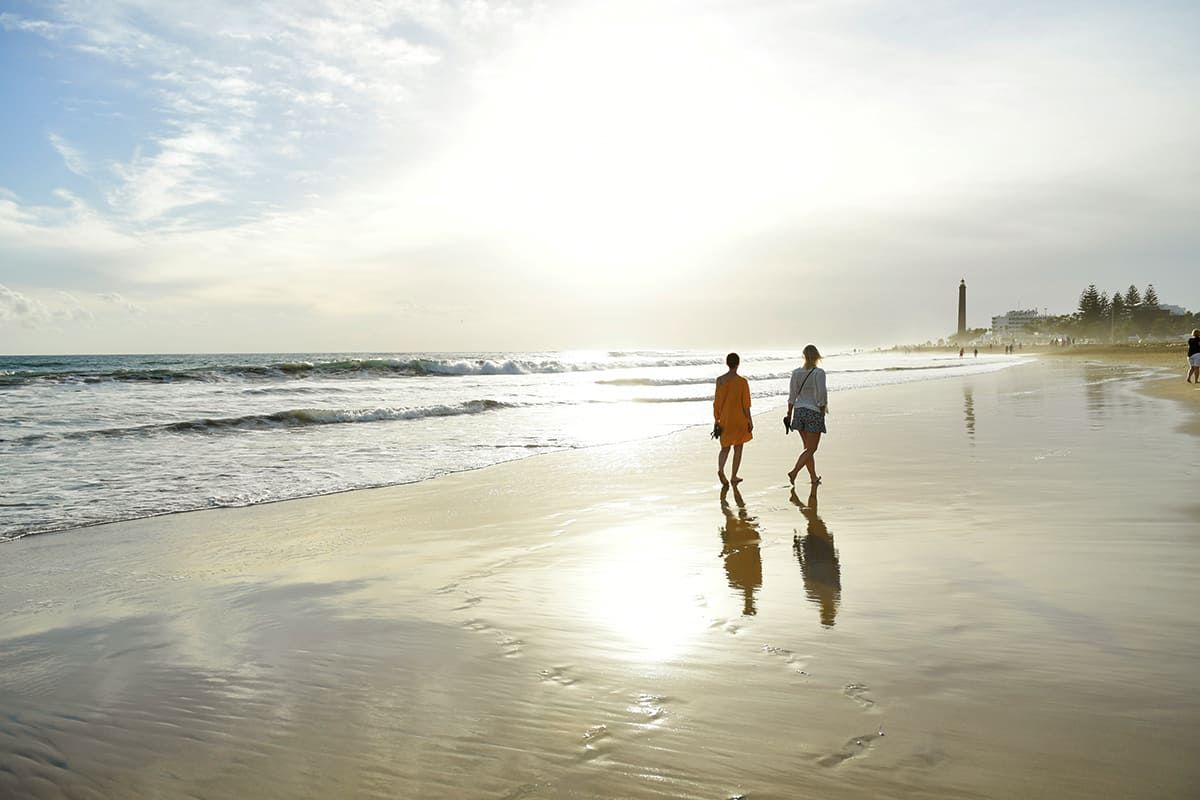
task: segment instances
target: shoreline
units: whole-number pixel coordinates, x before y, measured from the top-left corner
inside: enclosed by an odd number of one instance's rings
[[[1200,387],[1195,384],[1179,383],[1177,379],[1180,371],[1186,376],[1187,370],[1186,342],[1149,345],[1087,345],[1068,348],[1050,348],[1044,354],[1054,357],[1090,359],[1115,366],[1155,369],[1163,374],[1146,378],[1140,382],[1141,389],[1151,396],[1172,401],[1187,415],[1179,424],[1179,431],[1200,438]]]
[[[1042,357],[1091,359],[1117,367],[1136,368],[1149,367],[1164,370],[1163,376],[1139,378],[1139,387],[1150,396],[1173,401],[1189,415],[1178,424],[1180,432],[1200,437],[1200,404],[1188,405],[1192,385],[1182,387],[1168,382],[1173,377],[1164,371],[1178,367],[1177,361],[1186,360],[1178,345],[1080,345],[1067,348],[1050,347],[1032,348],[1022,354],[1032,360]],[[0,536],[0,547],[35,537],[84,531],[101,527],[210,511],[250,508],[359,492],[393,488],[440,480],[462,473],[472,473],[500,467],[512,461],[448,472],[428,478],[392,483],[354,487],[328,492],[269,500],[242,505],[223,505],[164,512],[80,525],[26,532],[15,536]],[[583,447],[532,453],[516,461],[599,447],[621,446],[621,443],[606,443]],[[697,423],[678,430],[669,431],[655,435],[651,439],[675,436],[689,430],[708,427],[706,423]],[[785,407],[786,402],[753,415],[757,419]],[[964,380],[959,376],[940,376],[931,380]],[[857,387],[846,391],[860,391],[879,387]]]
[[[176,510],[171,510],[97,522],[24,532],[14,536],[0,535],[0,547],[37,537],[55,534],[66,534],[108,526],[210,511],[250,508],[324,497],[331,497],[354,492],[393,488],[440,480],[462,473],[473,473],[502,466],[510,461],[496,463],[450,471],[426,478],[345,488],[331,491],[266,500],[240,505],[215,505]],[[604,443],[558,449],[545,448],[511,461],[519,461],[566,452],[584,450],[600,447],[635,445],[639,442],[678,435],[693,429],[708,429],[710,423],[700,422],[628,442]],[[787,404],[785,399],[765,410],[754,414],[756,419],[784,408]],[[859,386],[834,392],[840,395],[850,392],[880,388],[876,386]],[[929,380],[955,380],[961,376],[939,375]],[[1014,364],[1005,368],[1010,369],[1021,365]],[[273,356],[286,354],[264,354]]]
[[[1082,345],[1067,348],[1032,348],[1024,354],[1031,362],[1042,357],[1093,360],[1116,367],[1135,369],[1147,367],[1163,371],[1161,376],[1138,377],[1138,387],[1148,396],[1171,401],[1187,414],[1178,424],[1179,432],[1200,437],[1200,402],[1189,404],[1193,385],[1179,386],[1166,371],[1177,368],[1179,360],[1186,360],[1178,345],[1171,344],[1165,348],[1158,345]],[[80,532],[102,527],[207,512],[242,509],[330,497],[359,492],[391,489],[442,480],[460,474],[475,473],[504,466],[511,463],[568,452],[634,444],[638,442],[596,444],[582,447],[531,453],[523,458],[454,471],[419,480],[354,487],[328,492],[269,500],[242,505],[223,505],[163,512],[74,526],[27,532],[14,536],[0,536],[0,547],[42,536]],[[684,428],[657,434],[644,441],[681,435],[686,432],[707,427],[707,423],[698,423]],[[785,402],[753,415],[756,420],[785,407]],[[881,387],[856,387],[836,394],[869,390]],[[966,380],[959,376],[940,376],[931,380]]]

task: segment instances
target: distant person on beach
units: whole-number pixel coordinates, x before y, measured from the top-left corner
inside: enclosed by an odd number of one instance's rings
[[[751,399],[748,381],[736,373],[741,360],[737,353],[729,353],[726,360],[729,371],[717,379],[713,406],[714,422],[714,438],[719,438],[721,447],[718,458],[718,476],[723,487],[739,483],[742,479],[738,477],[743,445],[752,439],[753,421],[750,413]],[[725,477],[725,466],[731,446],[734,452],[730,480]]]
[[[815,456],[822,434],[826,432],[825,417],[828,410],[828,404],[825,371],[817,366],[822,357],[815,345],[809,343],[803,350],[805,365],[792,372],[786,421],[790,423],[790,428],[799,432],[804,446],[793,470],[788,472],[789,483],[794,484],[800,469],[807,467],[812,485],[818,485],[822,481],[815,468]]]
[[[1186,380],[1193,383],[1200,384],[1200,329],[1193,329],[1191,338],[1188,339],[1188,349],[1189,371]]]

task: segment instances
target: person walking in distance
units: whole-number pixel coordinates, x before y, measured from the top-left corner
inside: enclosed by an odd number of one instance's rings
[[[737,353],[729,353],[726,359],[728,372],[717,378],[713,405],[714,423],[713,437],[719,439],[721,447],[718,459],[718,476],[723,487],[739,483],[742,479],[737,476],[741,462],[743,445],[752,439],[753,421],[750,413],[751,399],[748,381],[736,373],[741,361]],[[730,479],[725,477],[725,465],[732,447],[733,457]]]
[[[793,469],[788,472],[789,483],[794,484],[800,469],[807,468],[813,486],[822,482],[815,469],[815,456],[822,434],[826,432],[825,417],[828,410],[828,403],[825,371],[816,365],[823,358],[815,345],[809,344],[803,349],[804,365],[794,371],[791,376],[786,422],[790,423],[790,428],[799,432],[805,448],[799,456]]]
[[[1191,338],[1188,339],[1188,351],[1189,371],[1187,375],[1186,380],[1193,383],[1200,384],[1200,329],[1193,329]]]

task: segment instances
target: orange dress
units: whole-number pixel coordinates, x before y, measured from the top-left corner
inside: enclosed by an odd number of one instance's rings
[[[743,376],[735,376],[717,385],[714,400],[713,411],[715,420],[722,428],[720,443],[722,447],[742,444],[752,439],[747,416],[743,409],[750,409],[751,399],[748,382]]]

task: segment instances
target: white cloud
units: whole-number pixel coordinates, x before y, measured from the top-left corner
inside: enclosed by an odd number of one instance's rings
[[[31,20],[10,12],[0,13],[0,28],[9,31],[16,31],[36,34],[51,39],[59,37],[68,27],[43,20]]]
[[[53,311],[54,319],[66,322],[90,322],[94,320],[95,316],[91,310],[83,306],[77,298],[69,292],[59,291],[57,295],[61,306]]]
[[[28,256],[38,253],[62,253],[75,260],[104,257],[114,254],[125,253],[138,246],[138,240],[118,228],[111,219],[105,218],[82,199],[68,191],[60,189],[51,192],[59,205],[37,205],[23,201],[14,193],[0,189],[0,247],[6,247]]]
[[[42,302],[0,284],[0,322],[15,322],[27,327],[37,327],[50,321],[53,316]]]
[[[68,169],[75,174],[86,177],[89,171],[89,166],[79,150],[65,141],[63,137],[55,133],[50,133],[49,138],[52,145],[62,158]]]
[[[131,301],[119,293],[116,292],[98,293],[99,298],[109,304],[113,305],[130,314],[137,315],[145,314],[145,308]]]
[[[109,204],[136,222],[153,221],[173,210],[199,204],[220,202],[228,196],[220,178],[230,161],[236,158],[238,150],[236,127],[218,134],[204,125],[192,125],[176,135],[162,138],[156,142],[157,152],[150,157],[137,156],[128,163],[114,165],[114,169],[123,179],[123,183],[108,194]]]
[[[86,0],[66,0],[42,11],[46,20],[0,14],[4,29],[43,35],[60,45],[147,77],[132,88],[154,103],[155,119],[142,119],[143,133],[129,160],[102,159],[88,153],[85,132],[58,131],[50,139],[71,170],[94,178],[111,206],[106,211],[114,227],[142,232],[160,223],[173,227],[219,226],[244,217],[258,200],[291,200],[287,178],[301,161],[328,185],[358,169],[374,171],[372,156],[385,146],[393,157],[398,141],[411,142],[433,134],[429,123],[442,124],[413,102],[415,95],[434,83],[435,69],[452,83],[463,65],[446,61],[468,41],[495,29],[511,29],[525,13],[520,2],[506,2],[500,10],[481,11],[488,4],[468,3],[461,8],[437,2],[378,3],[319,0],[301,5],[280,0],[251,4],[224,2],[184,5],[128,0],[97,4]],[[112,165],[103,176],[94,166],[102,160]]]

